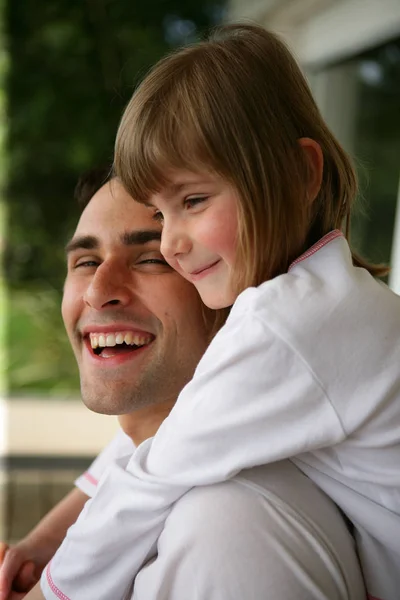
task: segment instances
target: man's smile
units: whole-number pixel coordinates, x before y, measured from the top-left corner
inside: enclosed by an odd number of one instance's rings
[[[89,333],[89,337],[92,349],[101,351],[102,348],[110,347],[129,346],[134,346],[138,347],[149,344],[152,340],[154,336],[142,333],[138,334],[128,330],[129,331],[120,331],[113,333],[101,332]]]
[[[83,342],[90,355],[94,358],[108,359],[117,358],[124,360],[128,359],[136,352],[152,343],[155,339],[155,335],[147,331],[129,328],[121,324],[112,326],[86,326],[81,333]]]

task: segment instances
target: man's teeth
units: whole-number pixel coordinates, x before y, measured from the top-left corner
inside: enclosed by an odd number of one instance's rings
[[[91,346],[94,349],[101,347],[112,347],[124,343],[128,345],[142,346],[148,344],[152,341],[152,336],[148,334],[139,334],[131,332],[119,332],[115,333],[90,333],[89,335]]]

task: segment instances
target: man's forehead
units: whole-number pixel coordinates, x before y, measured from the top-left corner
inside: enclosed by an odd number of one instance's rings
[[[96,235],[113,233],[120,236],[126,231],[130,231],[148,229],[156,230],[161,228],[159,224],[153,220],[153,212],[143,205],[136,202],[117,181],[112,181],[105,185],[94,195],[85,208],[79,221],[76,231],[78,235],[85,234]]]
[[[112,193],[109,186],[104,186],[89,202],[82,214],[73,237],[66,247],[66,251],[70,252],[79,248],[90,249],[98,248],[105,244],[120,244],[126,246],[139,245],[141,246],[151,242],[159,242],[161,238],[161,226],[152,219],[152,212],[144,206],[137,203],[125,193]]]

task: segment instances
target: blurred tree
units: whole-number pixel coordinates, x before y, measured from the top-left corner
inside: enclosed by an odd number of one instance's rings
[[[65,269],[63,248],[76,223],[78,211],[72,198],[73,190],[79,175],[85,170],[112,160],[114,138],[122,111],[137,84],[153,63],[174,46],[196,39],[203,31],[222,19],[222,0],[25,0],[0,0],[0,7],[4,3],[4,25],[8,58],[8,72],[5,89],[7,101],[7,177],[4,195],[7,201],[9,221],[4,265],[10,292],[8,338],[8,388],[13,393],[60,392],[77,388],[76,368],[63,331],[59,310]]]
[[[9,283],[14,287],[29,282],[44,280],[59,289],[64,275],[63,260],[63,243],[75,223],[76,215],[71,199],[75,182],[81,172],[95,165],[112,160],[113,142],[121,113],[135,86],[150,66],[171,47],[196,37],[201,31],[220,20],[221,10],[220,0],[145,0],[29,0],[22,2],[8,0],[5,12],[5,25],[8,41],[9,67],[7,84],[8,110],[8,154],[9,168],[6,195],[9,205],[8,254],[6,264]]]

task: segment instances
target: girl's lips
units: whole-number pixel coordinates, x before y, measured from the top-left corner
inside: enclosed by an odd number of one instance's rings
[[[220,259],[218,259],[218,260],[211,264],[210,265],[198,270],[191,273],[190,274],[190,278],[194,281],[201,279],[203,277],[207,276],[210,272],[215,267],[220,263]]]

